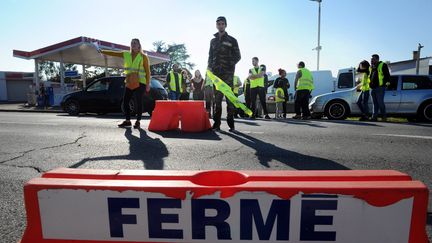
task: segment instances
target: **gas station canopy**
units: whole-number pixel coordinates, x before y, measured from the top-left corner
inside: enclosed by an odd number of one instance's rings
[[[129,46],[108,42],[86,37],[79,37],[69,40],[36,50],[30,52],[17,50],[13,50],[13,56],[16,57],[26,59],[34,59],[40,61],[51,61],[63,63],[77,64],[95,66],[115,68],[123,68],[123,62],[122,58],[102,55],[98,52],[95,46],[95,42],[102,49],[114,50],[117,51],[130,50]],[[170,56],[159,53],[147,51],[143,51],[148,55],[151,65],[157,64],[170,61]]]

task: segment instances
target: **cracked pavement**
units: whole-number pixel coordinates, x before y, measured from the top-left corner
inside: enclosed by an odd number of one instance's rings
[[[0,113],[0,210],[2,242],[17,242],[22,235],[26,225],[23,198],[23,185],[32,178],[40,177],[42,173],[58,167],[104,169],[154,169],[177,170],[297,170],[395,169],[406,173],[423,182],[432,189],[432,167],[430,163],[430,149],[432,145],[432,139],[378,136],[373,134],[394,134],[432,137],[432,124],[357,123],[352,121],[338,122],[324,120],[320,121],[293,121],[237,120],[236,126],[238,132],[230,133],[224,121],[221,132],[193,133],[185,134],[177,131],[160,133],[154,133],[146,130],[118,129],[115,125],[123,120],[123,116],[105,116],[85,115],[78,117],[52,113]],[[143,117],[142,128],[147,128],[149,120],[147,115]],[[428,218],[428,231],[431,236],[431,214]]]

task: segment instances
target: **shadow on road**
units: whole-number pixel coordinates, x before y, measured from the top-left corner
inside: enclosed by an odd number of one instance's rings
[[[305,120],[287,119],[282,119],[278,120],[274,119],[271,121],[274,121],[282,123],[298,125],[304,125],[319,128],[328,128],[325,126],[323,126],[319,124],[313,120]]]
[[[155,133],[165,138],[189,139],[200,140],[212,140],[217,141],[222,139],[214,132],[210,130],[206,132],[191,133],[189,132],[183,132],[179,129],[176,130],[159,132],[155,131],[152,133]]]
[[[70,166],[69,168],[78,168],[87,163],[93,161],[107,161],[108,164],[110,160],[134,160],[132,161],[141,160],[143,163],[143,168],[148,169],[158,170],[164,168],[164,158],[168,156],[169,153],[167,149],[165,144],[158,138],[153,138],[149,137],[143,129],[139,129],[139,137],[132,135],[132,128],[125,128],[125,136],[129,142],[129,154],[125,155],[103,156],[91,158],[87,158],[83,159],[77,163]]]
[[[57,116],[62,117],[69,117],[88,118],[109,119],[117,119],[124,120],[124,115],[120,113],[99,114],[91,113],[82,113],[76,116],[72,116],[66,113],[60,113],[62,114],[57,114]],[[142,120],[150,120],[151,118],[150,116],[145,113],[143,113]],[[132,116],[132,119],[135,119],[135,116]]]
[[[236,140],[245,145],[255,150],[255,154],[262,165],[266,167],[270,167],[268,163],[272,160],[276,160],[289,166],[297,170],[349,170],[351,169],[340,164],[330,160],[312,156],[310,156],[287,150],[276,146],[240,132],[236,131],[232,133],[223,131],[221,133],[231,137]]]

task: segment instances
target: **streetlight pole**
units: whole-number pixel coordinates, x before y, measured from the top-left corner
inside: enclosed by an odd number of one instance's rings
[[[320,52],[320,51],[322,48],[322,46],[320,44],[320,33],[321,11],[321,4],[322,0],[310,0],[313,1],[318,2],[319,7],[318,10],[318,43],[317,47],[312,50],[317,50],[317,70],[319,70]]]
[[[420,55],[421,49],[425,46],[422,46],[419,42],[418,47],[418,48],[416,60],[416,75],[420,74],[419,73],[420,61]]]

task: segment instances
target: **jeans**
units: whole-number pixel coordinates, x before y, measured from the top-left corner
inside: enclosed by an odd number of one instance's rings
[[[168,95],[170,100],[179,100],[180,98],[180,93],[178,93],[175,91],[169,91],[169,94]]]
[[[139,87],[133,90],[130,89],[126,87],[125,89],[123,101],[123,108],[125,112],[126,120],[130,120],[131,118],[129,103],[132,98],[133,95],[135,95],[136,101],[136,106],[135,110],[137,115],[137,121],[140,121],[142,116],[143,104],[143,95],[146,89],[146,85],[140,83]]]
[[[295,104],[295,112],[299,117],[303,112],[303,117],[311,116],[310,115],[310,113],[308,105],[309,105],[310,91],[308,90],[297,90],[296,92],[294,106]]]
[[[383,118],[386,118],[386,110],[384,101],[385,91],[385,87],[378,87],[371,90],[371,94],[373,102],[373,111],[372,118],[377,118],[378,115],[378,111],[379,109]]]
[[[369,109],[368,105],[369,97],[369,91],[362,91],[359,96],[357,102],[357,104],[363,116],[369,116]]]
[[[251,106],[253,114],[256,115],[256,98],[258,94],[259,98],[259,99],[265,115],[268,115],[266,104],[266,99],[265,88],[263,87],[255,87],[257,88],[252,88],[250,89],[251,97]]]

